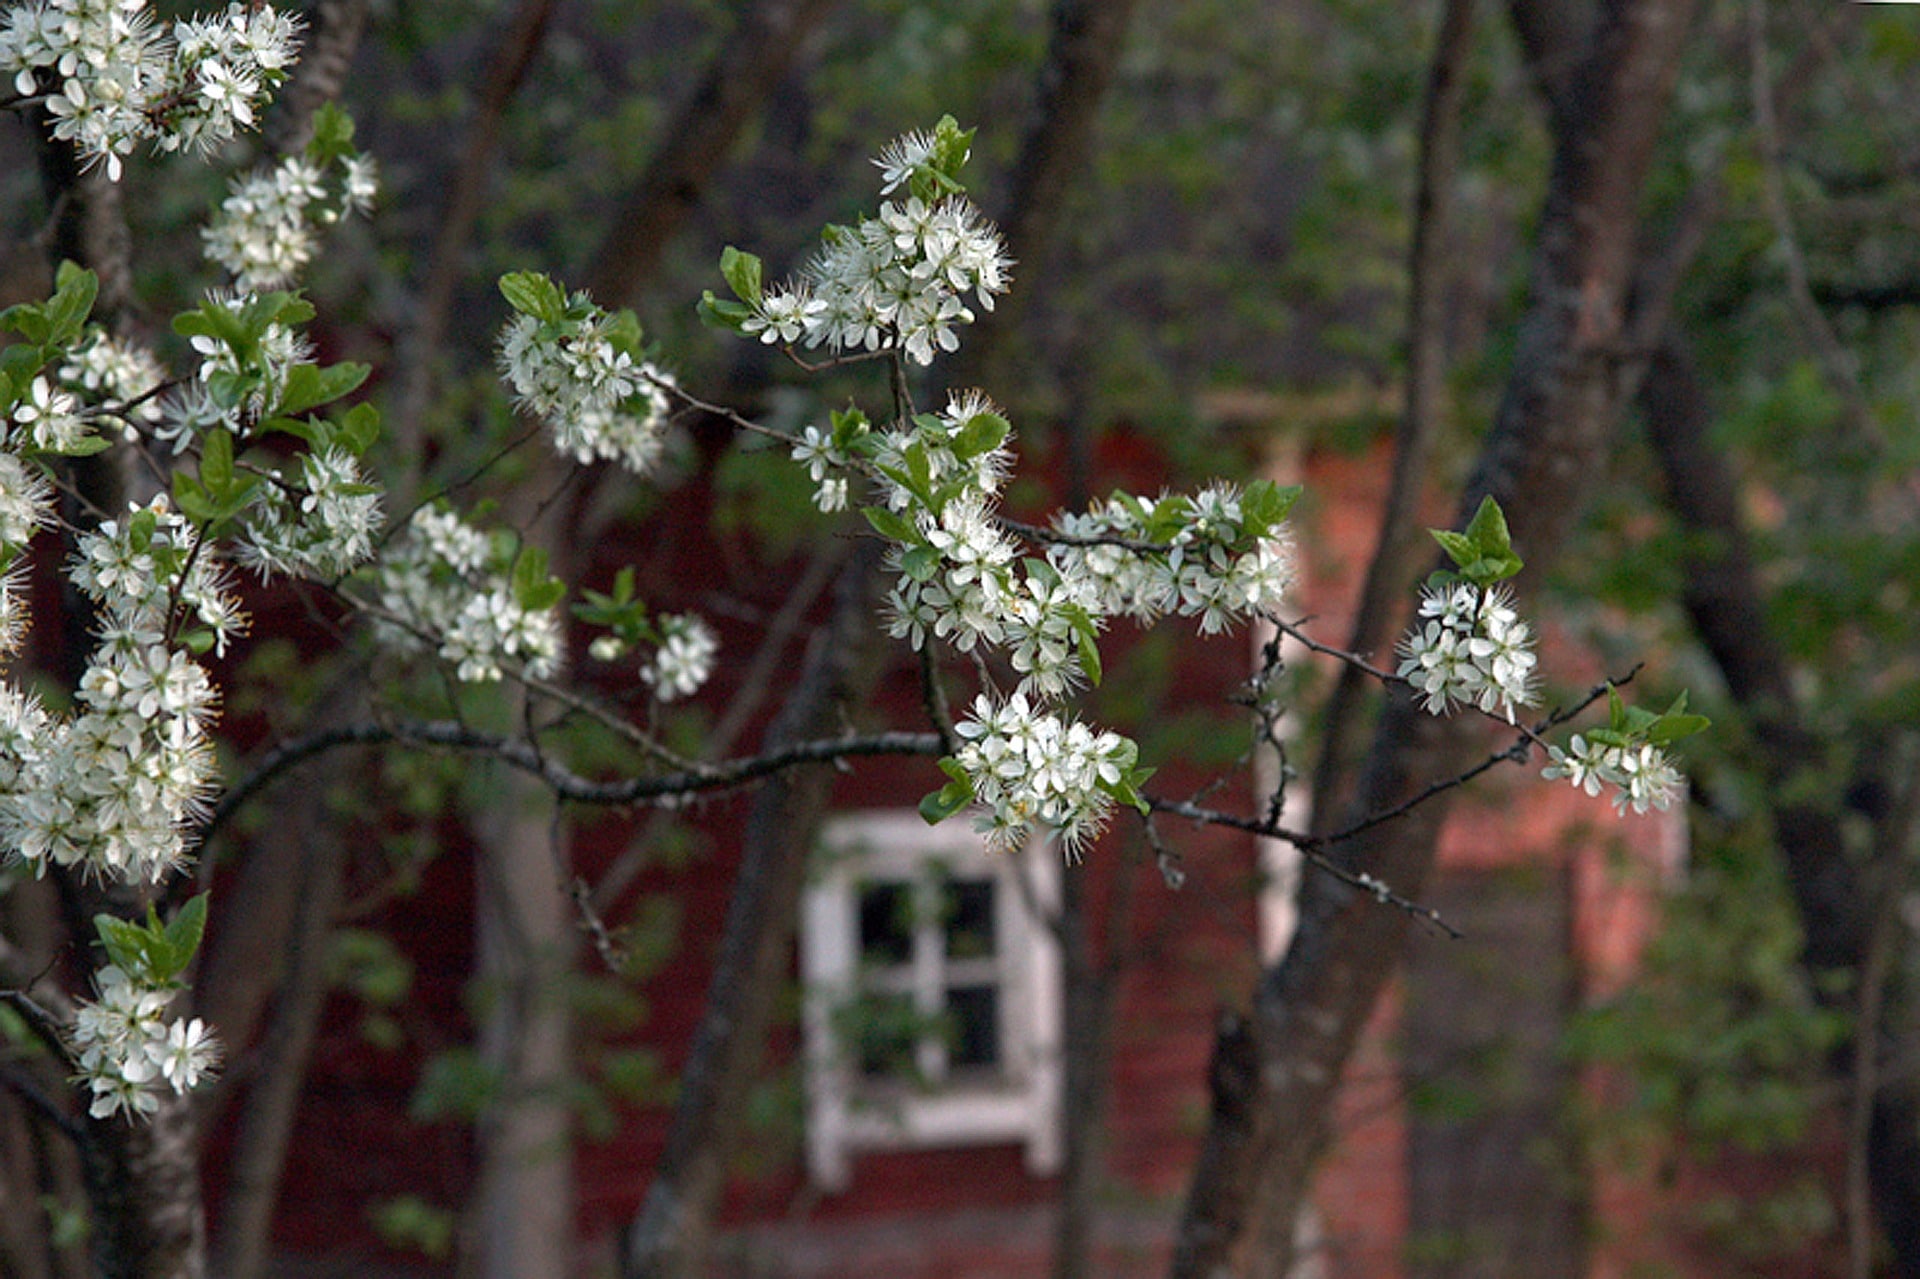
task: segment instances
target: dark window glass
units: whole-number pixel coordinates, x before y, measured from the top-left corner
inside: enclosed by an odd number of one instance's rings
[[[946,887],[946,955],[957,960],[990,957],[995,951],[993,898],[994,886],[992,880],[955,880]]]
[[[859,894],[860,947],[863,964],[869,967],[902,965],[911,961],[913,949],[913,922],[912,893],[909,885],[896,882],[881,882],[863,885]]]
[[[955,1069],[996,1067],[1000,1061],[998,1014],[998,989],[990,986],[951,987],[947,993],[947,1008],[952,1038],[949,1047],[949,1068]]]

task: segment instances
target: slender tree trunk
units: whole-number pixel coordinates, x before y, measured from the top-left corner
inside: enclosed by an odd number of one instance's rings
[[[569,1274],[573,1271],[574,1201],[572,1118],[565,1085],[571,1066],[572,1029],[565,982],[576,950],[567,886],[565,827],[554,820],[552,797],[535,781],[517,773],[501,776],[498,793],[480,824],[477,901],[478,983],[486,1001],[479,1048],[497,1083],[499,1096],[479,1124],[481,1173],[470,1219],[481,1279],[519,1279],[523,1276]]]
[[[215,1273],[226,1279],[266,1279],[271,1258],[271,1226],[296,1113],[327,992],[327,950],[346,870],[346,849],[330,824],[326,801],[336,769],[330,768],[280,801],[285,806],[251,851],[253,855],[274,861],[296,886],[289,927],[278,936],[281,964],[269,964],[262,988],[279,972],[278,992],[239,1116],[233,1151],[226,1169],[227,1188],[215,1243]]]
[[[683,1079],[667,1148],[628,1239],[623,1275],[691,1275],[706,1247],[710,1221],[733,1145],[733,1105],[763,1047],[764,1024],[755,1013],[786,978],[786,945],[798,907],[799,881],[788,876],[796,867],[771,860],[777,854],[798,858],[811,844],[824,809],[776,781],[771,796],[756,806],[747,854],[722,938],[722,958]],[[1032,271],[1041,265],[1071,175],[1084,167],[1100,95],[1109,81],[1132,0],[1061,0],[1055,11],[1055,35],[1041,81],[1039,117],[1028,134],[1014,171],[1010,208],[1002,222],[1013,254]],[[693,207],[693,196],[673,190],[674,174],[704,171],[679,154],[714,145],[704,119],[695,118],[720,87],[703,88],[683,115],[685,127],[668,131],[679,142],[660,159],[661,174],[643,179],[588,277],[595,296],[623,301],[634,287],[633,263],[652,261],[661,224],[671,227]],[[999,327],[972,334],[950,376],[957,382],[989,363],[991,350],[1013,332],[1004,305],[995,314]],[[848,567],[840,598],[870,597],[876,589],[877,559],[863,551]],[[875,677],[880,650],[863,648],[862,667],[848,667],[834,677],[845,688],[864,687]],[[788,813],[777,849],[760,850],[756,841],[762,809]],[[778,964],[770,968],[764,934],[779,929]],[[761,990],[738,988],[721,978],[730,971],[765,985]],[[765,60],[722,52],[720,62],[766,66]],[[813,15],[811,5],[776,5],[788,17]],[[781,718],[804,712],[796,697]],[[873,630],[870,608],[859,619],[866,632]],[[759,28],[749,19],[735,38]],[[756,864],[756,852],[764,852],[770,864]],[[644,231],[641,245],[624,243]]]
[[[99,1279],[203,1279],[206,1274],[204,1210],[197,1161],[199,1134],[194,1098],[161,1092],[157,1110],[137,1123],[118,1116],[90,1122],[85,1161],[92,1220],[93,1255]]]
[[[683,1070],[667,1142],[626,1245],[622,1273],[625,1279],[688,1279],[703,1274],[712,1220],[740,1134],[744,1098],[759,1064],[772,1012],[788,975],[790,946],[811,842],[824,815],[835,772],[827,767],[811,767],[778,774],[757,792],[746,826],[742,855],[699,1028]],[[832,734],[869,695],[879,672],[881,639],[875,627],[878,545],[863,541],[841,574],[831,621],[815,637],[788,701],[767,736],[767,749]]]
[[[757,115],[811,34],[832,8],[831,0],[751,0],[692,93],[681,103],[639,181],[627,192],[585,275],[588,289],[605,305],[624,305],[653,277],[663,251],[695,208],[742,130]]]
[[[1593,476],[1602,473],[1619,403],[1627,290],[1635,265],[1639,199],[1694,6],[1686,0],[1619,0],[1606,4],[1555,121],[1555,154],[1512,375],[1477,470],[1461,505],[1463,517],[1487,494],[1506,509],[1516,545],[1536,570],[1551,564],[1574,524]],[[1303,880],[1299,929],[1285,956],[1259,979],[1251,1033],[1259,1066],[1249,1079],[1239,1037],[1223,1038],[1215,1059],[1235,1065],[1205,1141],[1170,1268],[1172,1275],[1202,1279],[1249,1267],[1254,1240],[1274,1240],[1268,1273],[1291,1270],[1291,1230],[1262,1227],[1296,1220],[1306,1200],[1311,1168],[1329,1138],[1333,1093],[1363,1023],[1400,957],[1407,919],[1325,875]],[[1452,772],[1481,736],[1473,725],[1427,716],[1405,696],[1395,695],[1382,713],[1350,812],[1376,812],[1406,799],[1423,781]],[[1341,862],[1417,899],[1431,863],[1444,805],[1428,802],[1400,820],[1371,828],[1335,850]]]
[[[1447,319],[1447,246],[1461,134],[1460,110],[1467,83],[1467,61],[1472,51],[1472,0],[1445,0],[1424,101],[1412,240],[1409,249],[1405,400],[1396,435],[1392,476],[1375,546],[1346,648],[1368,656],[1382,643],[1421,558],[1417,512],[1442,426],[1445,391]],[[1365,678],[1356,666],[1342,666],[1327,704],[1324,733],[1309,811],[1318,828],[1325,830],[1339,813],[1363,737]]]

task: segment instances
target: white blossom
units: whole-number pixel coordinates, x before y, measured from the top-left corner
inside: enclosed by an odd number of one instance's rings
[[[1545,780],[1563,778],[1589,795],[1599,795],[1603,786],[1614,786],[1613,804],[1618,812],[1644,813],[1649,807],[1665,811],[1684,788],[1682,776],[1670,757],[1659,748],[1643,741],[1625,745],[1603,744],[1575,734],[1567,751],[1555,746],[1548,747],[1549,763],[1541,772]]]
[[[663,703],[679,700],[695,694],[711,676],[719,648],[718,637],[704,620],[691,614],[668,614],[659,619],[661,642],[651,661],[642,668],[641,676]]]
[[[1454,704],[1473,705],[1488,713],[1499,712],[1513,723],[1516,709],[1534,702],[1533,672],[1536,663],[1531,628],[1519,618],[1510,594],[1499,587],[1480,588],[1459,583],[1424,588],[1417,624],[1399,643],[1400,664],[1396,675],[1412,684],[1430,714],[1445,714]]]

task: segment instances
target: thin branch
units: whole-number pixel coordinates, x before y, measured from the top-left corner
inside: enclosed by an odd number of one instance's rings
[[[693,764],[681,771],[600,782],[577,774],[523,739],[484,732],[454,721],[362,722],[324,730],[282,743],[265,754],[252,772],[224,794],[202,831],[204,839],[223,826],[240,806],[282,774],[308,760],[342,747],[393,744],[434,747],[489,756],[541,779],[559,798],[577,803],[610,806],[652,804],[671,807],[697,794],[731,789],[798,765],[880,755],[936,756],[942,748],[939,734],[898,731],[810,740],[764,754],[712,764]]]
[[[0,1083],[19,1097],[31,1109],[78,1146],[84,1145],[89,1138],[83,1122],[63,1109],[29,1074],[12,1063],[0,1061]]]
[[[58,1057],[65,1067],[72,1069],[76,1064],[57,1017],[31,997],[24,989],[0,989],[0,1001],[13,1009],[34,1033],[36,1037]]]
[[[1259,818],[1228,813],[1192,802],[1147,796],[1152,811],[1285,842],[1295,847],[1310,864],[1334,878],[1433,925],[1454,938],[1461,935],[1430,909],[1402,896],[1376,877],[1352,870],[1329,856],[1329,850],[1368,830],[1403,817],[1443,793],[1463,786],[1502,763],[1524,763],[1545,733],[1579,715],[1613,689],[1629,683],[1641,668],[1637,665],[1623,677],[1597,684],[1576,704],[1553,712],[1533,727],[1513,726],[1519,734],[1510,746],[1492,753],[1463,771],[1430,784],[1400,802],[1354,822],[1346,828],[1327,835],[1316,835],[1281,827],[1270,805],[1267,815]],[[1155,848],[1171,887],[1183,874],[1147,820],[1149,843]],[[1323,647],[1335,656],[1352,657]]]

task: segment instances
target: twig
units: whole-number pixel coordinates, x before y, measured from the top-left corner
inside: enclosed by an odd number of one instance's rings
[[[76,1064],[57,1017],[32,998],[25,990],[17,989],[0,990],[0,1001],[11,1007],[43,1043],[70,1069]]]
[[[899,755],[937,756],[943,748],[939,734],[896,731],[811,740],[765,754],[712,764],[694,764],[681,771],[601,781],[585,778],[544,754],[537,746],[522,739],[484,732],[451,720],[407,723],[363,722],[320,731],[281,744],[265,754],[254,770],[223,795],[202,831],[204,839],[225,824],[240,806],[280,775],[305,761],[344,746],[398,744],[441,748],[489,756],[537,777],[562,799],[577,803],[610,806],[655,804],[669,808],[697,794],[731,789],[799,765],[866,756]]]
[[[11,1063],[0,1061],[0,1083],[20,1097],[30,1108],[77,1145],[85,1144],[87,1137],[85,1125],[77,1118],[66,1111],[25,1072]]]

